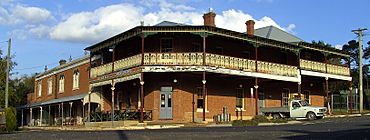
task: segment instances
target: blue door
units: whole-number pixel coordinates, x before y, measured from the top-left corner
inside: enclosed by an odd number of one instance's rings
[[[160,119],[172,119],[172,87],[161,87],[160,96]]]

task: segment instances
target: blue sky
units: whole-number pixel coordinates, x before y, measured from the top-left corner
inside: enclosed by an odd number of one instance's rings
[[[45,64],[50,68],[57,66],[60,59],[77,58],[84,55],[83,48],[138,25],[143,21],[148,25],[153,25],[164,20],[189,24],[203,24],[202,14],[208,11],[209,6],[216,12],[216,26],[241,32],[245,31],[245,21],[253,18],[256,22],[256,28],[272,25],[291,33],[308,42],[315,40],[322,40],[339,48],[348,41],[357,37],[350,31],[360,27],[370,28],[370,13],[368,9],[370,2],[366,0],[358,0],[354,1],[344,0],[234,0],[156,0],[149,1],[145,0],[53,0],[0,0],[0,42],[12,37],[12,55],[16,55],[14,60],[18,63],[13,72],[19,73],[15,76],[34,73],[43,71]],[[0,49],[6,51],[7,43],[0,43]],[[364,42],[370,41],[369,36],[364,36]]]

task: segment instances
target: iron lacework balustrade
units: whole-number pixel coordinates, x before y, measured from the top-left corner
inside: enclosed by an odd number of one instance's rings
[[[144,66],[203,66],[203,53],[199,52],[189,52],[185,53],[144,53]],[[206,53],[206,66],[213,67],[229,69],[251,72],[256,72],[256,64],[255,60],[241,58],[216,54]],[[298,75],[297,67],[293,66],[275,63],[262,61],[257,61],[257,72],[261,73],[265,73],[275,75],[293,77],[297,77]],[[125,58],[114,62],[114,71],[122,70],[140,66],[141,62],[141,54]],[[112,72],[112,63],[108,63],[91,69],[91,78],[95,78],[104,75],[108,74]]]
[[[301,59],[300,62],[300,68],[304,70],[306,70],[318,72],[331,74],[347,76],[350,76],[350,71],[349,67],[342,66],[330,64],[327,64],[319,62],[312,61]]]

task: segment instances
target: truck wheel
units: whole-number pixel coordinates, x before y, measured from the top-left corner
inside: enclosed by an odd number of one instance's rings
[[[316,119],[316,117],[315,113],[311,112],[308,112],[306,116],[307,119],[311,121]]]
[[[274,113],[272,117],[274,118],[272,119],[280,119],[281,118],[280,114],[276,113]]]

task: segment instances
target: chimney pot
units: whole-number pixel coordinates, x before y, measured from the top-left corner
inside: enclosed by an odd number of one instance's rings
[[[66,60],[63,59],[59,61],[59,64],[62,65],[66,64]]]
[[[244,24],[246,24],[247,28],[246,26],[247,30],[247,35],[252,36],[254,35],[254,27],[255,23],[254,20],[249,20]]]
[[[216,14],[212,11],[209,12],[203,15],[204,22],[204,26],[210,26],[215,27],[216,26],[215,23],[215,18]]]

